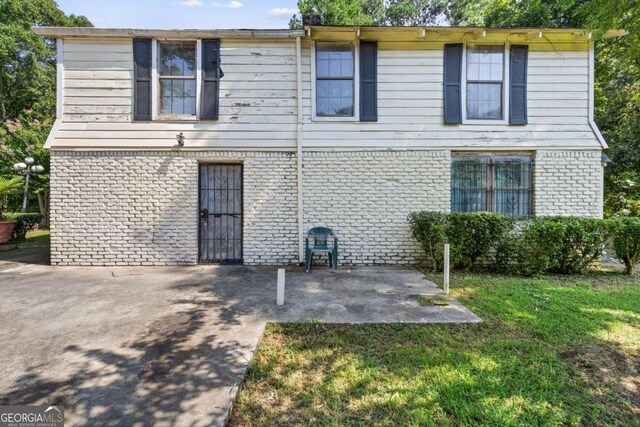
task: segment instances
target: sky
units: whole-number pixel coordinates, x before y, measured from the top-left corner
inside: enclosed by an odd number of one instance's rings
[[[297,11],[296,0],[103,0],[56,0],[59,6],[66,14],[86,15],[96,27],[177,29],[274,28],[288,28],[288,23],[292,15]]]

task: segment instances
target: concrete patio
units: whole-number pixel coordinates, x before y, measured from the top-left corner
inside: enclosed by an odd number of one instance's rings
[[[414,323],[479,322],[479,318],[454,300],[447,306],[420,306],[416,295],[435,295],[441,291],[414,269],[370,268],[340,268],[336,274],[323,267],[315,268],[310,275],[299,267],[287,268],[286,305],[275,306],[276,268],[235,266],[156,267],[122,268],[55,267],[22,263],[18,260],[2,262],[0,257],[0,341],[0,404],[56,403],[64,406],[67,425],[222,425],[267,322],[317,321],[343,323],[409,322]]]

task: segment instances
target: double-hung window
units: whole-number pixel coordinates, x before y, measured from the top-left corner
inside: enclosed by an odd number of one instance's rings
[[[526,155],[462,155],[453,157],[452,170],[451,195],[451,212],[468,212],[489,211],[519,217],[527,217],[532,215],[532,166],[531,157]]]
[[[160,42],[158,52],[158,74],[160,89],[160,115],[196,115],[196,42]]]
[[[354,49],[352,43],[339,43],[317,42],[316,47],[316,115],[320,117],[354,117]]]
[[[467,47],[466,70],[466,119],[500,120],[504,118],[503,107],[504,75],[504,46],[482,45]]]

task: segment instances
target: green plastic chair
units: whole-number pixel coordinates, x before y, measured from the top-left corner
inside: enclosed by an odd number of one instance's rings
[[[334,233],[330,228],[324,227],[314,227],[308,231],[305,241],[305,256],[306,272],[309,273],[311,269],[313,254],[328,254],[330,268],[331,266],[335,272],[337,270],[338,258],[338,240]],[[333,236],[333,245],[329,247],[329,236]],[[313,237],[313,243],[310,247],[310,238]]]

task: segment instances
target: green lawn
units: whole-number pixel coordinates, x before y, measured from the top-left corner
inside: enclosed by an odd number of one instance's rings
[[[19,244],[19,249],[37,247],[42,247],[49,246],[50,238],[50,230],[33,230],[27,232],[25,240]]]
[[[594,273],[587,276],[529,279],[478,274],[453,274],[451,294],[485,320],[481,325],[439,325],[427,326],[393,325],[347,326],[319,324],[269,325],[240,391],[230,421],[233,425],[640,425],[640,278],[630,278],[614,273]]]

